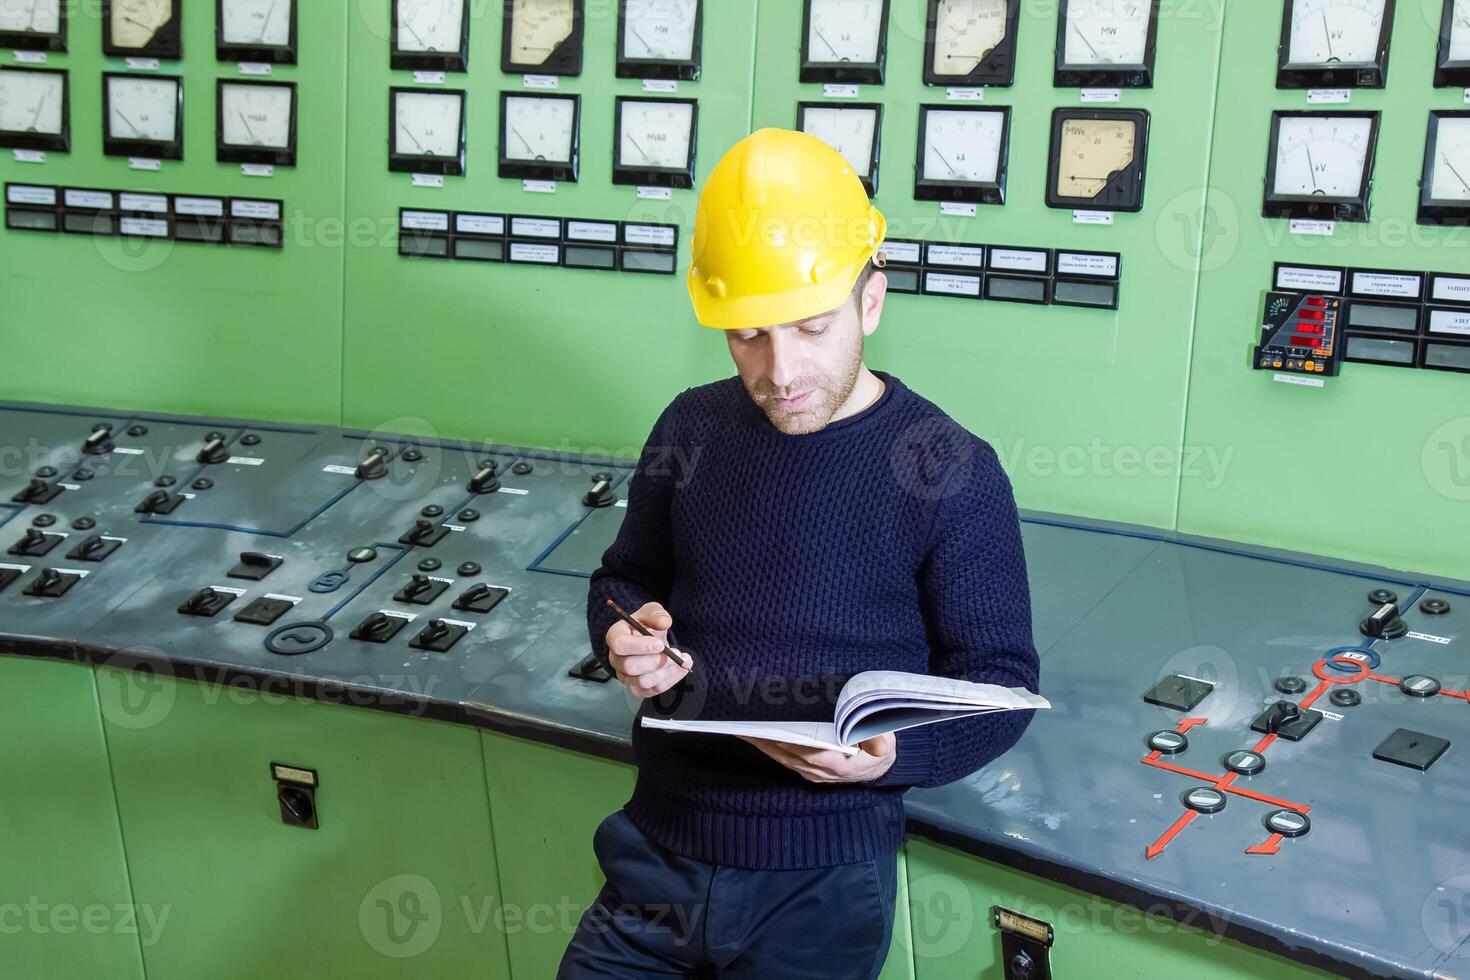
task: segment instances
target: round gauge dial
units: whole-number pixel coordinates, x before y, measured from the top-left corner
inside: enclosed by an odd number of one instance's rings
[[[111,138],[121,140],[145,140],[159,142],[171,142],[176,136],[179,105],[179,82],[175,79],[127,76],[108,78],[108,113],[106,121],[106,134]]]
[[[1133,120],[1076,118],[1065,121],[1061,133],[1055,193],[1060,197],[1083,199],[1094,198],[1105,189],[1111,176],[1134,162],[1137,131],[1137,125]]]
[[[871,177],[874,141],[876,135],[878,112],[877,108],[862,108],[842,106],[808,106],[803,110],[801,126],[803,131],[822,140],[839,152],[860,177]]]
[[[1371,117],[1319,117],[1285,116],[1280,119],[1278,140],[1275,150],[1275,178],[1271,192],[1278,195],[1314,196],[1333,198],[1352,198],[1360,193],[1372,130]]]
[[[844,63],[871,64],[878,61],[883,27],[883,0],[808,0],[810,13],[807,47],[808,60],[813,63]]]
[[[693,56],[698,0],[627,0],[623,32],[624,56],[631,59],[646,60],[689,61]]]
[[[109,32],[112,44],[119,48],[140,49],[148,45],[160,29],[173,18],[173,0],[113,0]]]
[[[983,183],[995,183],[998,179],[1005,115],[998,111],[933,110],[927,113],[921,178],[932,181]]]
[[[1455,0],[1450,16],[1448,58],[1452,62],[1470,62],[1470,0]]]
[[[511,19],[509,30],[509,56],[513,64],[534,67],[545,63],[560,44],[572,35],[575,25],[575,14],[573,0],[512,0]]]
[[[403,92],[395,92],[394,110],[396,149],[399,154],[447,158],[459,158],[460,143],[463,100],[461,94],[446,92]]]
[[[1295,0],[1291,8],[1291,22],[1287,61],[1291,66],[1350,64],[1374,64],[1377,60],[1383,28],[1387,0]]]
[[[60,16],[61,0],[12,0],[0,4],[0,31],[19,32],[31,32],[39,34],[57,34],[60,29]]]
[[[46,135],[60,135],[63,129],[64,89],[65,84],[64,75],[58,72],[13,70],[0,69],[0,131],[8,133],[30,133]]]
[[[1005,40],[1008,0],[938,0],[935,11],[935,35],[931,70],[935,75],[964,76],[975,70],[991,52]]]
[[[222,136],[225,143],[233,146],[284,149],[290,145],[291,123],[294,93],[290,86],[269,84],[228,83],[221,85],[220,102]]]
[[[220,0],[220,25],[221,41],[227,45],[284,46],[290,44],[290,25],[293,0]]]
[[[504,100],[506,144],[503,148],[503,155],[510,160],[569,163],[572,155],[576,108],[572,99],[513,96]]]
[[[681,169],[687,167],[694,119],[694,103],[651,100],[624,100],[621,104],[621,127],[618,162],[621,167],[640,168]]]
[[[397,45],[399,51],[424,52],[458,52],[463,34],[464,0],[397,0]]]
[[[1470,116],[1444,116],[1439,119],[1430,168],[1430,197],[1439,201],[1470,202]]]
[[[1152,7],[1149,0],[1072,0],[1068,3],[1063,62],[1069,65],[1137,65],[1145,62]]]

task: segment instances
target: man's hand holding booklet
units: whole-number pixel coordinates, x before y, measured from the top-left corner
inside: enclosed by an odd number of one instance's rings
[[[836,700],[834,722],[805,722],[677,720],[643,714],[641,724],[648,728],[753,737],[856,754],[861,741],[918,726],[999,711],[1051,708],[1049,701],[1022,688],[1008,688],[931,675],[877,670],[855,674],[843,685]]]

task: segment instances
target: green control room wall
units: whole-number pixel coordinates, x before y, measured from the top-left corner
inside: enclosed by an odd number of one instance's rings
[[[1466,234],[1414,224],[1427,110],[1459,105],[1462,91],[1430,85],[1439,0],[1399,0],[1387,89],[1353,92],[1351,107],[1385,111],[1371,223],[1339,225],[1331,239],[1287,235],[1285,220],[1259,217],[1270,109],[1306,107],[1305,93],[1273,87],[1282,0],[1161,0],[1155,88],[1123,91],[1120,105],[1153,114],[1145,207],[1106,226],[1082,225],[1042,201],[1051,109],[1079,104],[1078,90],[1051,86],[1057,2],[1022,3],[1016,85],[986,91],[986,103],[1013,106],[1007,204],[952,218],[911,193],[918,105],[945,102],[946,90],[921,85],[924,0],[891,0],[886,85],[863,86],[861,100],[885,103],[879,204],[895,237],[1122,252],[1122,302],[1117,312],[893,295],[868,349],[868,364],[894,373],[997,447],[1023,506],[1213,535],[1470,578],[1470,380],[1461,375],[1350,363],[1322,389],[1280,384],[1246,366],[1273,260],[1439,271],[1470,270]],[[236,70],[214,60],[212,4],[188,4],[182,61],[162,68],[186,77],[186,160],[146,174],[100,152],[100,73],[123,65],[101,56],[97,10],[75,6],[68,51],[49,60],[71,72],[73,149],[38,166],[0,157],[0,180],[69,185],[284,198],[287,246],[279,253],[0,231],[0,398],[326,423],[634,456],[658,412],[676,392],[732,373],[722,335],[694,323],[681,278],[399,258],[396,232],[399,208],[456,209],[677,223],[686,262],[695,192],[674,190],[669,201],[644,200],[610,180],[614,96],[642,91],[638,81],[612,78],[617,0],[587,0],[585,70],[559,87],[582,95],[581,180],[538,195],[496,175],[498,92],[521,88],[521,77],[499,72],[500,5],[473,0],[468,72],[445,81],[468,92],[466,173],[432,189],[386,169],[387,87],[415,82],[387,65],[389,0],[342,0],[300,6],[301,64],[275,70],[300,86],[300,164],[262,180],[213,159],[213,81]],[[794,126],[797,101],[822,98],[821,87],[796,82],[802,4],[792,0],[705,0],[704,75],[678,91],[701,102],[696,178],[701,181],[727,146],[757,125]]]

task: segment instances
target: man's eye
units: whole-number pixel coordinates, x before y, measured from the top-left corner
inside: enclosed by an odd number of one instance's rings
[[[821,336],[827,333],[831,325],[824,325],[819,328],[803,328],[802,333],[806,336],[814,337]]]

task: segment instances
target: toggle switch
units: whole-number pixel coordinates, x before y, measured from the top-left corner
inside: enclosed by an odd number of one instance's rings
[[[421,547],[431,547],[436,544],[449,532],[447,527],[441,524],[435,524],[429,520],[421,518],[416,520],[414,527],[399,537],[399,543]]]
[[[500,489],[501,484],[498,478],[495,462],[489,462],[472,476],[467,485],[468,491],[475,494],[493,493]]]
[[[409,621],[399,616],[392,616],[380,611],[375,611],[368,616],[351,631],[350,638],[357,640],[380,644],[389,642]]]
[[[51,484],[40,478],[31,478],[26,488],[19,492],[11,498],[12,502],[24,504],[33,504],[42,505],[48,503],[63,492],[64,488],[58,484]]]
[[[93,430],[85,440],[82,446],[82,452],[87,455],[103,455],[111,452],[115,447],[112,439],[110,426],[104,425]]]
[[[1398,605],[1388,601],[1360,624],[1360,632],[1364,635],[1372,638],[1393,640],[1405,636],[1408,632],[1408,625],[1401,619]]]
[[[0,566],[0,591],[2,591],[23,574],[28,569],[17,567],[10,567]]]
[[[488,613],[510,593],[508,589],[477,582],[456,599],[452,605],[457,610],[478,613]]]
[[[1251,726],[1252,730],[1265,734],[1273,734],[1290,741],[1298,741],[1311,731],[1322,719],[1322,713],[1314,709],[1301,709],[1299,705],[1282,699],[1271,705],[1254,720]]]
[[[30,557],[44,556],[63,540],[63,535],[49,534],[32,527],[26,529],[23,535],[9,550],[9,554]]]
[[[384,447],[375,447],[358,465],[354,475],[360,480],[377,480],[388,474],[387,459],[389,451]]]
[[[449,582],[431,578],[426,574],[414,573],[408,583],[394,595],[394,600],[400,602],[421,605],[429,605],[448,588]]]
[[[41,569],[39,575],[24,590],[25,595],[34,597],[55,598],[63,596],[83,576],[74,572],[59,571],[48,567]]]
[[[171,493],[166,490],[159,489],[151,492],[135,507],[135,512],[147,514],[159,514],[164,515],[172,513],[185,499],[183,496]]]
[[[196,456],[196,461],[203,464],[219,464],[229,459],[230,453],[223,435],[212,435],[207,440],[203,447]]]
[[[421,632],[410,641],[409,645],[415,648],[435,652],[445,652],[452,648],[467,631],[467,627],[440,619],[434,619],[429,621]]]
[[[266,577],[283,563],[283,558],[259,552],[250,551],[240,553],[239,563],[227,573],[228,577],[253,581],[260,581]]]
[[[123,542],[119,540],[106,538],[100,535],[90,535],[67,554],[68,559],[92,562],[101,562],[112,554]]]
[[[613,505],[619,499],[611,490],[611,478],[605,474],[598,474],[595,478],[592,486],[582,500],[584,505],[594,508],[601,508]]]
[[[232,593],[219,590],[209,587],[204,587],[189,597],[177,609],[181,614],[204,617],[212,617],[235,600],[236,596]]]

